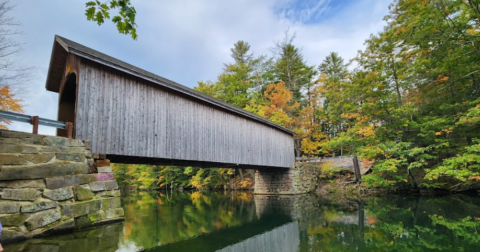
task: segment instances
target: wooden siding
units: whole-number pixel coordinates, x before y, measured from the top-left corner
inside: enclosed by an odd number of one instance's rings
[[[223,164],[236,164],[240,166],[261,166],[293,168],[294,163],[293,140],[292,135],[268,125],[232,113],[186,96],[162,88],[147,81],[82,58],[78,80],[78,91],[76,115],[76,138],[91,140],[92,152],[101,154],[159,159],[166,159]]]

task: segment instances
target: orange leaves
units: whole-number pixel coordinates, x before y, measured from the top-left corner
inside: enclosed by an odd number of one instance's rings
[[[445,74],[441,74],[436,78],[438,79],[434,82],[437,84],[445,82],[449,80],[449,77],[444,75]]]
[[[476,181],[480,180],[480,176],[471,176],[473,177],[469,177],[468,180],[476,180]]]
[[[24,100],[15,98],[15,96],[11,91],[10,87],[8,85],[6,86],[0,87],[0,109],[2,110],[16,112],[22,113],[24,112],[21,105],[19,104]]]
[[[367,218],[367,222],[371,225],[377,224],[376,223],[380,220],[375,216],[368,216]]]
[[[270,84],[267,88],[264,93],[264,95],[270,102],[270,107],[278,109],[281,109],[285,111],[297,108],[300,104],[296,103],[288,107],[288,103],[292,100],[292,97],[293,93],[288,89],[287,89],[285,84],[283,81],[276,84]]]
[[[447,128],[449,129],[442,129],[441,131],[437,132],[435,132],[436,137],[437,136],[440,136],[444,134],[448,135],[449,134],[452,132],[452,128]]]
[[[284,82],[281,82],[276,84],[270,84],[265,91],[264,95],[266,99],[266,103],[263,105],[255,108],[249,107],[245,108],[250,111],[253,111],[257,114],[285,127],[292,129],[293,127],[293,119],[288,115],[300,106],[297,102],[290,104],[292,100],[293,93],[287,88]]]
[[[21,105],[22,99],[15,98],[15,96],[8,85],[4,85],[6,86],[0,86],[0,110],[22,113],[24,112]],[[0,119],[0,122],[3,122],[7,124],[10,124],[11,122],[7,120]],[[6,129],[8,128],[4,125],[0,125],[0,128]]]

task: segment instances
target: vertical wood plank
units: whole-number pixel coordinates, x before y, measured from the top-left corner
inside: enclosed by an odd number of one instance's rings
[[[149,85],[148,82],[85,60],[81,62],[79,77],[76,132],[79,137],[92,140],[92,151],[99,150],[104,154],[113,154],[129,156],[167,158],[197,161],[270,166],[291,166],[294,161],[292,136],[279,130],[266,125],[199,102],[155,86]]]

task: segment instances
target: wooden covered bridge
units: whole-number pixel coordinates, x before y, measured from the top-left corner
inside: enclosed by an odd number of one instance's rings
[[[272,168],[294,168],[294,153],[293,132],[247,111],[208,96],[99,52],[59,36],[55,37],[46,85],[47,90],[59,93],[58,120],[73,122],[74,138],[91,140],[91,152],[104,155],[113,162],[122,163],[184,165],[205,167]],[[58,130],[57,135],[65,136],[65,130]]]

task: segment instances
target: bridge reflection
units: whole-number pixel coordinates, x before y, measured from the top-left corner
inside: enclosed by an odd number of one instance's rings
[[[281,252],[294,252],[298,251],[300,242],[299,237],[299,228],[298,223],[299,222],[295,221],[273,229],[273,230],[257,235],[240,242],[233,245],[228,246],[218,251],[219,252],[249,252],[253,251],[266,252],[272,251]]]
[[[64,235],[33,239],[17,244],[8,244],[5,251],[141,251],[219,251],[225,252],[262,251],[273,251],[284,252],[299,251],[301,236],[304,224],[298,221],[300,208],[295,206],[301,206],[302,212],[306,209],[305,204],[299,205],[304,201],[316,201],[304,196],[276,197],[255,195],[243,192],[234,194],[224,193],[203,194],[195,192],[168,195],[153,195],[145,193],[123,199],[126,218],[124,223],[111,225]]]
[[[293,252],[297,251],[300,244],[298,222],[294,221],[292,222],[290,218],[286,216],[275,216],[273,215],[266,218],[237,227],[201,235],[190,239],[167,244],[146,250],[150,252],[179,251],[187,251],[210,252],[214,251],[231,252],[264,251]]]

